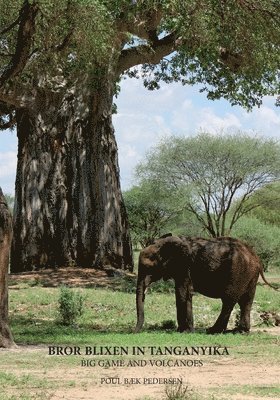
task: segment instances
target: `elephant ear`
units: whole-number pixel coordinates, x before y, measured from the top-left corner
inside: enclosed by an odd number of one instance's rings
[[[162,240],[161,245],[159,249],[159,259],[162,265],[163,269],[163,279],[166,280],[172,277],[180,275],[182,272],[182,275],[186,276],[186,269],[190,270],[189,269],[189,264],[191,260],[190,250],[187,243],[186,243],[179,238],[173,236]]]

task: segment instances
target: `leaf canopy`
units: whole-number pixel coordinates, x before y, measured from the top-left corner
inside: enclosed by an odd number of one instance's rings
[[[20,95],[31,96],[33,89],[38,87],[57,92],[66,86],[79,83],[86,77],[89,84],[105,75],[115,83],[123,74],[143,77],[145,86],[149,89],[158,88],[161,81],[169,82],[180,81],[184,84],[201,84],[201,90],[207,92],[208,98],[212,99],[225,98],[233,104],[238,104],[248,108],[260,104],[263,96],[279,94],[280,36],[280,9],[278,1],[270,0],[191,0],[182,2],[177,0],[62,0],[58,2],[53,0],[13,0],[0,0],[0,98],[2,114],[6,112],[2,103],[11,108],[25,105],[15,99]],[[142,69],[131,69],[142,64]]]

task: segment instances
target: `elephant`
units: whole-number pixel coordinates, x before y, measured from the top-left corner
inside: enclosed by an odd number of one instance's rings
[[[226,331],[229,319],[234,306],[238,303],[241,311],[239,325],[235,328],[235,332],[250,332],[250,313],[256,289],[257,282],[260,274],[266,284],[270,285],[265,279],[261,262],[259,258],[249,246],[238,239],[230,237],[222,237],[209,239],[171,236],[169,235],[164,238],[160,238],[140,252],[136,294],[137,324],[135,330],[136,334],[142,329],[144,322],[144,303],[146,290],[151,283],[162,278],[165,280],[173,278],[175,282],[175,289],[178,327],[179,332],[190,332],[194,331],[193,322],[192,299],[194,291],[209,297],[222,299],[222,307],[219,317],[213,326],[207,329],[207,333],[211,334],[222,333]]]

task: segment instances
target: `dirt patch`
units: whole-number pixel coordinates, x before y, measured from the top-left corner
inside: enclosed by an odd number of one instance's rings
[[[227,387],[234,385],[242,386],[246,385],[264,387],[272,387],[279,383],[280,365],[270,364],[268,359],[257,365],[250,362],[245,362],[232,357],[221,359],[207,359],[201,367],[163,367],[110,368],[106,369],[98,367],[81,367],[77,359],[77,365],[71,366],[61,363],[60,367],[42,368],[44,361],[47,357],[47,346],[18,346],[18,348],[9,350],[21,358],[24,354],[31,353],[41,360],[42,365],[37,364],[33,367],[25,370],[24,374],[30,374],[38,379],[43,379],[53,383],[53,388],[47,390],[49,399],[54,400],[66,399],[71,400],[91,400],[95,399],[110,400],[139,400],[148,397],[158,400],[163,400],[165,387],[164,378],[180,379],[197,393],[206,395],[210,390],[217,391],[216,398],[229,398],[233,400],[270,400],[277,397],[262,397],[251,394],[237,394],[225,395]],[[145,384],[145,378],[150,380]],[[116,379],[113,384],[112,378]],[[56,386],[59,381],[59,387]]]
[[[38,271],[32,271],[9,275],[9,285],[10,289],[16,288],[16,285],[24,283],[28,283],[31,285],[38,285],[46,287],[56,287],[62,285],[81,287],[114,287],[120,278],[124,278],[137,279],[135,274],[112,268],[108,268],[104,270],[90,268],[86,268],[66,267],[68,268],[50,269],[46,269]]]
[[[77,371],[77,375],[80,382],[85,380],[89,383],[86,385],[77,385],[78,387],[66,390],[57,390],[52,397],[53,400],[64,399],[95,399],[112,400],[112,393],[115,400],[131,400],[143,398],[145,396],[149,396],[156,399],[163,399],[165,385],[156,383],[143,384],[144,379],[150,379],[150,382],[157,382],[158,379],[171,378],[176,379],[180,378],[198,393],[206,393],[208,389],[221,388],[225,389],[226,386],[235,385],[272,385],[279,381],[280,368],[276,366],[270,367],[268,371],[264,366],[259,366],[243,363],[238,364],[232,359],[231,362],[222,363],[218,362],[213,362],[200,368],[199,370],[193,369],[178,368],[164,369],[159,371],[154,368],[145,368],[106,372],[99,370],[92,382],[91,372],[87,371]],[[122,384],[101,384],[101,377],[118,377]],[[138,379],[141,383],[129,384],[125,384],[124,379],[132,380],[136,381]],[[251,395],[246,398],[251,400],[261,398]],[[235,397],[236,400],[240,399],[245,400],[245,394],[240,397]]]

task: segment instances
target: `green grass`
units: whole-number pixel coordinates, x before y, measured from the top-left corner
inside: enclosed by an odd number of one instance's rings
[[[252,395],[260,397],[260,399],[264,397],[268,397],[280,399],[280,386],[277,386],[275,382],[275,385],[231,385],[227,387],[211,389],[211,391],[213,391],[217,394],[229,395],[233,395],[237,393],[247,395]]]
[[[0,384],[1,388],[0,399],[3,400],[32,400],[39,399],[47,400],[51,398],[52,393],[49,389],[54,389],[54,383],[43,379],[39,379],[29,374],[24,374],[19,377],[12,373],[0,372]],[[35,387],[36,389],[33,394],[31,393]]]
[[[0,372],[0,385],[2,388],[9,387],[22,388],[22,389],[30,387],[32,387],[35,385],[39,388],[46,389],[50,388],[50,383],[45,380],[36,378],[29,374],[24,374],[20,376],[20,377],[12,373]]]
[[[93,336],[98,338],[99,334],[126,336],[130,338],[134,328],[136,317],[134,288],[130,290],[132,284],[129,280],[128,287],[117,291],[106,289],[83,288],[78,290],[85,298],[85,312],[78,321],[76,326],[68,327],[59,324],[58,304],[59,294],[59,288],[49,288],[38,286],[31,287],[27,285],[19,290],[13,285],[10,291],[10,315],[11,325],[16,341],[20,343],[32,344],[45,343],[68,343],[85,342]],[[145,306],[145,322],[144,331],[139,337],[144,337],[153,333],[157,335],[164,333],[173,340],[174,330],[176,323],[176,313],[174,289],[171,281],[152,286],[146,297]],[[213,324],[221,309],[221,300],[212,299],[196,294],[193,299],[194,320],[197,333],[187,336],[191,341],[204,336],[208,342],[212,336],[205,336],[205,329]],[[260,317],[261,312],[266,311],[278,312],[279,306],[279,294],[269,287],[258,285],[252,312],[252,326],[260,327],[263,321]],[[238,306],[233,311],[229,326],[234,328]],[[223,335],[223,340],[228,340],[227,335]]]
[[[17,374],[9,372],[0,372],[0,385],[1,387],[0,400],[36,400],[40,399],[47,400],[51,398],[54,390],[60,387],[61,383],[59,380],[48,380],[44,378],[39,378],[33,373],[24,373],[19,376]],[[63,383],[63,388],[72,387],[76,383],[72,380],[65,380]],[[35,360],[39,363],[38,357],[36,354],[35,359],[33,355],[32,359],[32,363],[27,363],[26,368],[28,368],[31,364],[34,368],[34,360]]]

